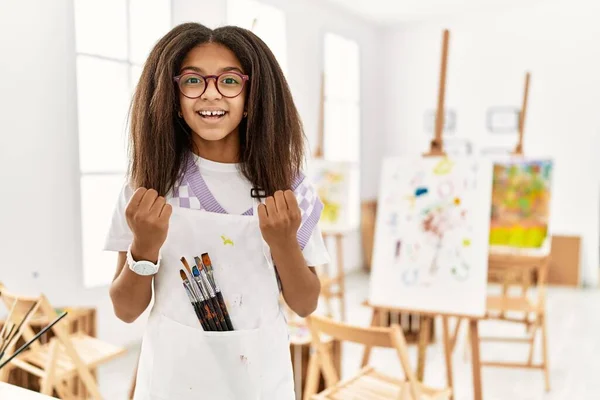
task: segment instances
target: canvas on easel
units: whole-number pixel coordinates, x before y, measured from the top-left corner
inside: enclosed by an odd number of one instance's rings
[[[549,251],[550,239],[549,233],[551,190],[553,163],[550,159],[540,159],[517,157],[512,157],[505,160],[494,160],[490,231],[490,244],[493,250],[498,251],[504,249]]]
[[[315,187],[324,206],[321,218],[319,225],[323,231],[342,231],[346,230],[357,229],[359,225],[360,209],[360,200],[358,184],[358,167],[356,163],[331,161],[320,159],[312,159],[308,164],[307,174]]]
[[[369,303],[401,309],[479,317],[484,315],[487,281],[488,234],[489,230],[489,206],[491,199],[492,169],[490,162],[473,158],[421,157],[396,157],[384,159],[381,178]]]

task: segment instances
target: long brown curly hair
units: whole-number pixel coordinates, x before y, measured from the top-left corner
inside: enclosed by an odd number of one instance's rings
[[[299,173],[304,157],[305,136],[300,118],[284,75],[274,55],[263,41],[249,30],[232,26],[221,27],[213,30],[197,23],[185,23],[175,27],[160,40],[152,50],[146,62],[134,95],[130,111],[131,124],[129,150],[130,161],[129,173],[133,186],[151,188],[164,195],[169,191],[180,177],[192,149],[192,133],[187,125],[178,118],[179,102],[177,87],[173,81],[187,53],[196,46],[206,43],[218,43],[230,49],[237,57],[246,73],[250,76],[246,100],[248,116],[241,121],[239,128],[240,149],[239,160],[241,172],[255,187],[263,189],[267,195],[272,195],[275,191],[289,189],[293,180]]]

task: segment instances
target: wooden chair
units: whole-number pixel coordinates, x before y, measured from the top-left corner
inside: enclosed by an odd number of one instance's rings
[[[451,399],[451,389],[436,389],[428,387],[418,381],[410,365],[406,342],[399,326],[393,325],[387,328],[378,327],[364,328],[337,322],[327,318],[314,315],[307,319],[312,334],[313,346],[317,351],[312,355],[317,361],[312,363],[320,365],[326,380],[327,389],[320,393],[312,396],[312,400],[339,399],[373,399],[424,400]],[[395,349],[406,377],[402,379],[388,376],[377,371],[370,366],[363,367],[358,374],[349,379],[341,381],[333,365],[331,356],[321,340],[321,335],[325,335],[338,340],[362,344],[366,346]]]
[[[81,380],[86,390],[93,399],[102,399],[96,380],[90,370],[125,353],[126,349],[106,343],[81,332],[70,335],[60,322],[51,328],[55,336],[46,343],[33,342],[30,347],[10,362],[0,373],[0,381],[7,381],[10,370],[16,368],[24,370],[40,378],[40,393],[52,396],[55,390],[62,399],[69,399],[74,398],[66,381],[77,376]],[[10,317],[13,322],[20,321],[26,313],[33,307],[31,316],[42,317],[52,320],[57,317],[56,312],[44,295],[37,297],[20,296],[10,293],[0,284],[0,298],[7,308],[14,309]],[[20,337],[27,341],[36,335],[27,320],[22,326],[21,332],[14,338],[12,347],[7,354],[14,352],[14,345]]]
[[[481,337],[480,342],[509,342],[524,343],[529,345],[529,353],[527,362],[523,363],[509,362],[483,361],[481,366],[538,369],[543,370],[546,390],[550,390],[546,316],[545,307],[547,274],[549,262],[549,256],[536,256],[497,254],[490,254],[489,261],[490,280],[501,283],[502,292],[498,295],[488,295],[487,300],[487,308],[486,319],[502,321],[525,325],[526,331],[526,337]],[[542,363],[534,364],[533,362],[536,340],[539,332],[541,336]],[[531,296],[531,288],[535,285],[537,289],[537,296]],[[514,294],[515,288],[518,293]]]

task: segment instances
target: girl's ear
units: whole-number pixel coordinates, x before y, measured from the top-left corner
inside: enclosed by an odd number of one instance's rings
[[[178,111],[178,117],[181,118],[182,118],[182,114],[181,111]]]
[[[246,118],[248,114],[246,110],[245,112],[244,110],[243,117]]]

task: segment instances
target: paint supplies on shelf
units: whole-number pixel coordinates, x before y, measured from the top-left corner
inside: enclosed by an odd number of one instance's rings
[[[195,265],[191,268],[186,259],[182,256],[181,260],[188,274],[181,268],[180,273],[184,288],[192,305],[197,317],[205,331],[233,331],[234,329],[219,286],[214,277],[212,263],[208,254],[204,253],[199,257],[194,257]]]

